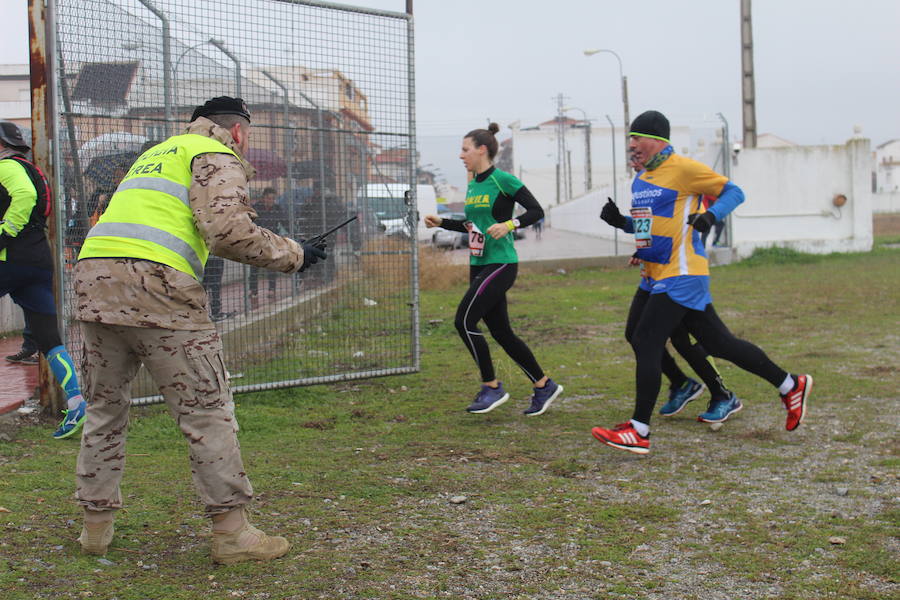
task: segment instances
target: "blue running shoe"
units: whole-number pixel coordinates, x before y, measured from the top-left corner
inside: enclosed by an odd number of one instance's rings
[[[499,383],[497,388],[492,388],[487,385],[482,384],[481,389],[470,406],[466,409],[468,413],[477,414],[487,413],[506,402],[509,398],[509,394],[503,389],[502,383]]]
[[[742,403],[732,391],[727,398],[710,401],[706,412],[700,414],[697,418],[698,421],[710,423],[721,423],[728,419],[731,415],[742,409]]]
[[[529,408],[523,411],[526,416],[537,416],[543,414],[549,408],[551,404],[563,390],[563,386],[556,384],[553,380],[548,378],[543,388],[535,387],[533,396],[531,398],[531,404]]]
[[[51,436],[56,439],[63,439],[69,437],[79,431],[82,427],[86,417],[86,401],[82,400],[75,409],[64,411],[66,415],[56,431]]]
[[[701,395],[705,389],[705,385],[691,378],[687,378],[685,382],[677,388],[670,389],[669,400],[658,412],[663,416],[672,416],[678,413],[685,407],[687,403],[695,399]]]

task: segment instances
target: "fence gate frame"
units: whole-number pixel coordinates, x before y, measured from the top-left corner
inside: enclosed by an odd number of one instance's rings
[[[75,4],[80,0],[28,0],[31,58],[32,117],[35,161],[52,177],[56,199],[53,216],[48,221],[48,236],[55,255],[56,302],[63,338],[73,356],[81,356],[80,343],[73,349],[71,314],[71,286],[66,268],[73,260],[66,253],[67,202],[66,174],[81,181],[86,165],[79,162],[80,150],[69,144],[68,159],[75,166],[66,171],[63,145],[76,138],[72,116],[83,116],[72,108],[63,59],[65,51],[60,42],[60,29],[64,24],[60,16],[60,5]],[[407,0],[405,13],[311,0],[258,0],[262,5],[303,7],[331,11],[338,15],[358,14],[397,22],[405,26],[406,132],[380,131],[353,132],[363,137],[392,137],[403,141],[407,150],[404,181],[409,189],[405,221],[412,226],[409,248],[393,252],[370,252],[382,256],[408,254],[409,265],[408,314],[408,364],[352,369],[331,373],[244,384],[230,386],[234,393],[319,384],[419,372],[421,351],[420,328],[419,259],[415,228],[418,217],[416,187],[417,167],[415,105],[415,83],[413,1]],[[167,17],[156,5],[174,0],[101,0],[123,11],[122,2],[138,2],[160,19],[163,42],[164,127],[167,135],[174,133],[181,121],[173,114],[172,89],[177,83],[177,73],[171,78],[172,38]],[[42,405],[48,414],[56,414],[63,406],[62,396],[48,368],[42,363],[40,387]],[[163,399],[156,393],[142,396],[136,392],[131,404],[140,405],[159,402]],[[263,70],[262,72],[284,91],[284,103],[288,104],[288,92],[280,82]],[[238,65],[237,85],[240,92],[240,62],[225,49],[225,53]],[[319,131],[327,131],[320,121]],[[366,153],[366,164],[373,158]]]

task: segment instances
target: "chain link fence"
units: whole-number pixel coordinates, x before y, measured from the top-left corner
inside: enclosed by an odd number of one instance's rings
[[[359,218],[330,238],[328,260],[300,274],[286,275],[210,257],[204,280],[215,321],[224,341],[226,362],[236,392],[411,372],[418,369],[418,270],[415,237],[415,161],[411,18],[405,14],[294,0],[221,0],[214,2],[185,2],[181,0],[57,0],[54,4],[57,115],[54,157],[57,169],[59,251],[61,256],[61,314],[72,315],[74,298],[69,275],[87,231],[96,221],[127,170],[142,151],[185,128],[195,107],[213,96],[228,95],[245,98],[254,119],[248,160],[258,170],[249,192],[263,226],[295,239],[309,238],[355,215]],[[155,401],[156,389],[144,371],[134,383],[135,404]],[[66,336],[71,352],[81,354],[78,323],[66,317]],[[404,224],[397,235],[387,236],[385,222],[399,218]]]

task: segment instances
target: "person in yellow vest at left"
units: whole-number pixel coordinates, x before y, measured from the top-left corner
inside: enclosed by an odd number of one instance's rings
[[[62,342],[58,326],[53,288],[53,259],[46,235],[46,217],[50,214],[52,194],[49,184],[41,171],[23,156],[31,149],[18,127],[10,121],[0,121],[0,255],[0,297],[9,294],[14,302],[22,308],[30,335],[45,358],[67,398],[65,416],[53,435],[56,440],[70,437],[80,430],[85,420],[86,405],[80,389],[74,363]]]
[[[286,538],[268,536],[248,522],[245,507],[254,498],[239,449],[233,401],[222,356],[222,342],[210,317],[209,300],[201,281],[209,254],[290,274],[326,258],[325,247],[302,244],[258,226],[248,196],[248,181],[256,171],[245,160],[251,137],[250,112],[241,98],[216,97],[197,107],[186,130],[143,152],[120,183],[98,223],[89,230],[73,272],[76,300],[75,317],[80,320],[85,347],[85,387],[90,398],[76,473],[76,498],[85,511],[80,541],[85,552],[104,555],[113,537],[114,512],[122,507],[121,480],[125,463],[130,384],[142,363],[147,368],[188,443],[192,478],[212,525],[212,560],[222,564],[279,558],[290,549]]]

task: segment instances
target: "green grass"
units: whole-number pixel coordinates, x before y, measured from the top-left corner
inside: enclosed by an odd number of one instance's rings
[[[162,405],[133,409],[123,490],[126,508],[117,515],[116,538],[105,562],[81,554],[78,544],[79,510],[72,500],[77,443],[50,441],[51,424],[21,429],[17,440],[0,444],[0,508],[0,566],[0,598],[96,598],[124,600],[374,598],[668,598],[889,599],[900,595],[896,549],[900,540],[897,415],[900,350],[900,251],[880,245],[870,253],[810,257],[777,249],[760,252],[747,262],[713,270],[713,293],[719,314],[735,333],[758,344],[780,365],[816,377],[808,421],[794,433],[785,432],[778,395],[764,382],[720,360],[724,380],[745,402],[745,409],[716,434],[693,420],[705,398],[672,419],[654,418],[653,452],[645,459],[598,445],[589,428],[623,421],[632,411],[634,360],[621,331],[638,274],[632,269],[583,268],[565,274],[522,271],[508,299],[514,327],[566,392],[547,414],[534,419],[522,416],[531,387],[517,367],[492,344],[498,373],[513,399],[489,415],[473,416],[462,411],[478,387],[477,372],[455,332],[452,319],[463,288],[422,293],[422,371],[415,375],[242,395],[236,398],[245,463],[258,495],[252,519],[264,530],[288,536],[294,547],[288,556],[272,563],[215,567],[208,559],[208,526],[191,484],[184,440]],[[468,497],[462,505],[449,503],[456,494]],[[326,325],[331,333],[343,316]]]
[[[818,255],[803,253],[793,249],[785,247],[770,247],[768,248],[757,248],[752,255],[742,262],[744,267],[751,267],[766,265],[807,264],[818,263],[827,258],[822,255]]]
[[[900,244],[900,234],[888,234],[878,235],[874,236],[874,244],[876,247],[886,245],[895,245]]]

